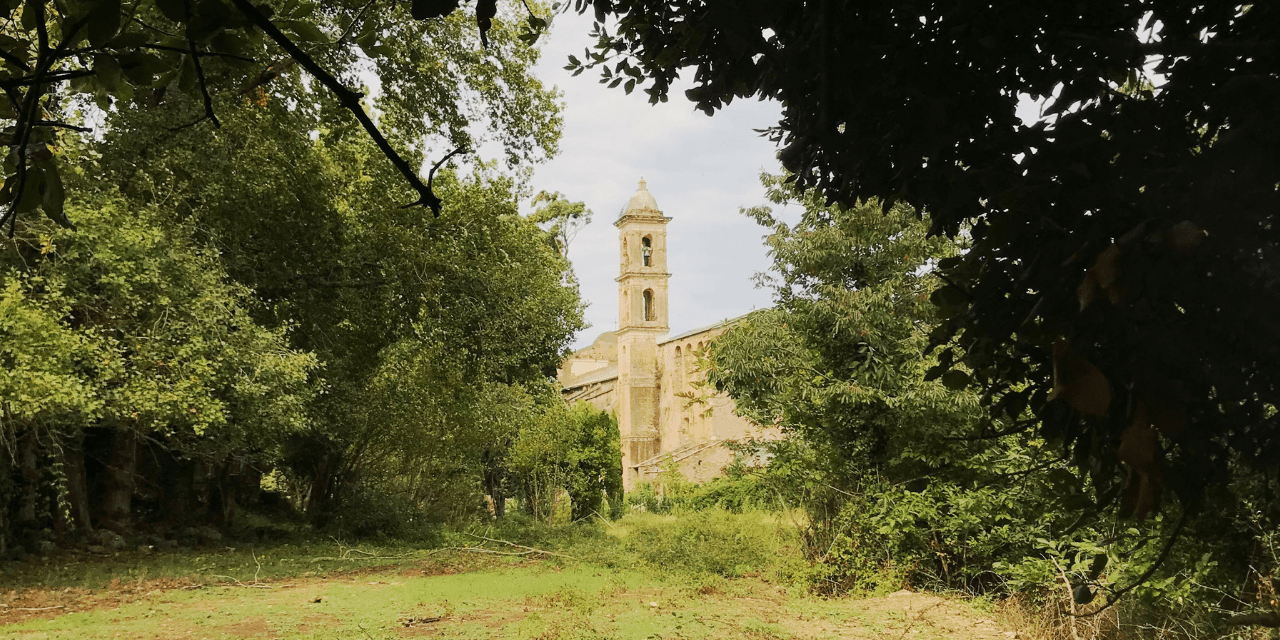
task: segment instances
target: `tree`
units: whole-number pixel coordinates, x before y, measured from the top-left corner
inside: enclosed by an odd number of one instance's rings
[[[530,47],[547,25],[526,3],[519,11],[529,11],[522,34],[510,27],[516,15],[498,15],[495,0],[478,0],[474,18],[486,53],[460,56],[462,17],[456,0],[422,0],[375,9],[375,1],[335,0],[322,3],[298,0],[262,4],[246,0],[67,0],[18,0],[5,6],[6,25],[0,35],[0,119],[11,123],[3,143],[11,149],[0,194],[0,226],[38,208],[59,224],[72,225],[65,213],[61,164],[55,159],[59,131],[87,131],[73,116],[92,102],[102,114],[117,108],[151,109],[176,103],[188,107],[181,128],[203,125],[222,127],[218,98],[236,87],[240,96],[263,100],[276,79],[300,66],[354,120],[396,170],[403,182],[413,193],[412,202],[439,214],[441,202],[432,187],[432,175],[449,157],[475,147],[466,125],[489,118],[500,133],[515,119],[538,119],[537,110],[555,110],[549,101],[499,103],[504,87],[522,79],[524,62],[537,53]],[[365,109],[364,94],[351,86],[363,60],[370,60],[387,94],[384,105],[413,105],[400,126],[412,134],[443,133],[456,148],[437,162],[423,182],[420,163],[403,151],[421,143],[417,134],[396,144]],[[525,139],[507,138],[508,159],[527,158],[535,152]],[[492,109],[486,114],[470,111],[468,92],[479,93]],[[475,67],[485,67],[476,83]],[[491,52],[501,63],[485,58]]]
[[[163,206],[198,230],[201,241],[214,248],[230,277],[248,287],[259,301],[254,318],[268,327],[288,328],[291,346],[314,354],[323,365],[314,375],[321,392],[307,407],[308,425],[288,439],[281,463],[319,523],[334,517],[355,497],[385,495],[441,514],[449,509],[442,494],[449,486],[478,496],[479,462],[489,444],[500,448],[501,438],[461,438],[451,447],[439,447],[442,430],[490,429],[476,403],[495,389],[541,384],[581,322],[580,303],[567,261],[552,246],[552,237],[518,214],[516,200],[522,188],[487,165],[465,178],[446,168],[436,174],[434,190],[464,198],[443,205],[440,217],[385,197],[400,188],[401,178],[328,94],[291,76],[275,80],[269,99],[215,98],[222,127],[174,130],[187,117],[182,105],[121,109],[110,118],[105,145],[86,140],[85,160],[68,173],[73,191],[117,191],[140,206]],[[426,74],[399,81],[397,98],[383,103],[380,125],[393,140],[417,140],[426,125],[407,105],[454,116],[440,121],[463,128],[467,116],[488,114],[521,161],[554,151],[561,123],[550,91],[529,75],[535,51],[521,50],[505,61],[498,78],[493,64],[463,47],[466,26],[453,19],[441,24],[430,46],[405,45],[423,66],[445,65],[464,84],[488,88],[465,112],[437,96],[447,80]],[[416,461],[425,463],[403,479],[394,476]],[[495,47],[511,35],[495,29]],[[400,409],[421,408],[423,420]]]
[[[764,477],[810,512],[804,532],[810,556],[821,565],[824,586],[837,590],[868,587],[885,578],[885,562],[926,574],[947,587],[981,588],[998,582],[990,569],[996,560],[1018,561],[1036,547],[1035,538],[1051,536],[1072,520],[1057,504],[1078,498],[1056,486],[1049,473],[1028,482],[1024,475],[1037,471],[1065,472],[1066,461],[1052,448],[1023,432],[968,442],[965,436],[987,420],[977,392],[965,389],[967,374],[957,369],[938,379],[926,375],[940,360],[924,353],[930,332],[940,319],[928,296],[942,284],[928,265],[960,253],[961,245],[927,233],[928,223],[902,203],[883,211],[877,203],[825,206],[819,192],[799,193],[780,176],[764,176],[769,198],[775,204],[798,202],[805,210],[794,224],[781,223],[766,206],[745,212],[766,228],[773,268],[759,278],[774,292],[775,307],[753,313],[732,327],[708,348],[708,382],[735,400],[736,410],[759,424],[778,424],[789,440],[765,445],[773,456]],[[1009,431],[1015,420],[996,415],[991,431]]]
[[[1280,459],[1280,324],[1268,310],[1280,308],[1280,259],[1275,212],[1280,209],[1280,123],[1272,116],[1280,105],[1279,11],[1273,6],[1194,2],[813,3],[583,2],[576,9],[595,9],[600,40],[585,61],[570,59],[570,68],[601,67],[606,81],[632,88],[648,80],[650,100],[664,100],[678,73],[691,67],[693,86],[685,94],[709,114],[735,98],[768,97],[783,103],[783,118],[771,132],[794,183],[847,206],[878,197],[885,207],[905,201],[929,216],[933,232],[972,239],[968,252],[937,264],[947,286],[933,295],[946,320],[931,337],[946,363],[934,375],[965,373],[991,411],[1015,419],[1024,405],[1036,418],[1018,426],[1035,431],[1075,460],[1078,490],[1087,487],[1094,496],[1082,511],[1091,515],[1110,509],[1142,518],[1163,508],[1170,488],[1183,515],[1233,503],[1221,495],[1232,479],[1255,473],[1274,478]],[[1014,114],[1021,95],[1046,100],[1043,122],[1023,123]],[[1266,513],[1280,516],[1270,480]]]
[[[622,498],[622,474],[620,437],[615,417],[584,402],[569,406],[557,398],[543,406],[541,413],[524,422],[510,451],[508,467],[518,484],[525,506],[535,518],[550,520],[557,495],[563,490],[571,500],[571,520],[576,521],[600,514],[606,497],[616,503]]]
[[[118,529],[158,512],[218,525],[229,521],[157,506],[151,486],[166,486],[201,499],[209,497],[182,481],[190,466],[231,459],[256,474],[276,468],[293,480],[319,521],[357,500],[405,509],[391,516],[449,518],[478,505],[486,451],[503,452],[516,421],[489,405],[517,407],[526,387],[542,387],[581,321],[581,304],[565,259],[554,249],[551,236],[517,213],[518,183],[484,164],[469,178],[442,167],[434,181],[435,193],[458,195],[437,217],[422,207],[402,208],[386,195],[402,188],[402,178],[329,94],[289,74],[273,80],[269,94],[214,95],[220,127],[189,126],[191,105],[177,99],[159,103],[122,103],[106,117],[103,138],[69,132],[61,135],[62,177],[72,198],[96,203],[73,209],[87,220],[77,231],[57,231],[50,220],[26,216],[12,225],[18,242],[0,255],[16,270],[1,277],[6,288],[29,277],[26,268],[80,274],[59,298],[32,284],[4,301],[18,345],[0,399],[13,408],[4,424],[18,428],[29,412],[59,413],[60,425],[90,424],[90,475],[96,459],[120,470]],[[74,296],[102,295],[97,279],[126,282],[147,295],[112,304],[144,317],[118,331],[140,333],[150,320],[195,315],[245,340],[256,334],[208,309],[219,297],[198,295],[193,273],[235,291],[240,318],[310,364],[267,391],[293,398],[288,429],[257,429],[252,406],[239,406],[218,429],[192,434],[191,415],[215,416],[213,411],[157,413],[138,434],[157,455],[134,456],[140,468],[111,460],[114,422],[99,426],[96,416],[134,411],[119,396],[88,395],[87,406],[50,407],[50,397],[74,404],[76,384],[96,390],[94,341],[82,346],[78,333],[50,329],[75,325]],[[466,26],[457,18],[395,27],[409,39],[395,44],[410,64],[448,69],[398,80],[397,94],[382,101],[380,127],[421,163],[423,134],[464,130],[471,117],[490,118],[493,137],[506,143],[511,160],[523,162],[554,151],[561,126],[552,93],[529,75],[537,50],[513,46],[510,29],[493,29],[494,48],[513,47],[501,68],[465,46]],[[150,241],[173,236],[173,254],[154,255],[163,245],[129,246],[139,232]],[[103,227],[127,212],[145,222],[108,233]],[[460,103],[438,95],[468,87],[483,95]],[[227,394],[195,385],[185,391],[214,403]],[[409,102],[440,116],[438,121],[423,120]],[[54,237],[59,251],[41,253],[45,236]],[[164,286],[196,290],[194,297],[164,292]],[[173,381],[138,375],[137,380],[163,386]],[[225,341],[255,355],[254,344]],[[245,482],[248,496],[257,497],[257,482]],[[94,244],[112,261],[103,267]]]
[[[242,495],[231,476],[243,474],[244,460],[265,454],[302,427],[310,391],[306,381],[316,363],[312,355],[287,348],[284,329],[269,329],[256,323],[247,309],[255,304],[245,287],[228,281],[215,254],[193,242],[191,226],[178,224],[154,208],[132,209],[118,199],[103,198],[70,207],[83,222],[75,232],[44,220],[23,224],[3,255],[0,324],[6,373],[0,386],[6,461],[17,461],[19,482],[3,487],[17,494],[0,512],[13,515],[0,534],[36,545],[42,528],[64,538],[103,527],[124,531],[134,526],[135,495],[143,494],[159,518],[177,523],[196,518],[222,523],[230,520]],[[196,486],[196,464],[214,479],[211,486]]]

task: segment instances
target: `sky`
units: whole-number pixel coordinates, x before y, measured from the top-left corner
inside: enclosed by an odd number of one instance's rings
[[[583,201],[595,216],[570,244],[569,256],[578,277],[590,327],[579,334],[574,348],[587,347],[600,333],[616,329],[618,257],[617,230],[613,223],[643,177],[663,213],[668,217],[669,323],[672,335],[771,305],[770,292],[754,288],[751,276],[768,268],[769,262],[763,243],[764,229],[740,213],[740,208],[766,204],[759,173],[780,171],[773,144],[753,131],[777,124],[781,106],[774,102],[736,101],[712,117],[696,111],[677,85],[666,104],[649,105],[647,94],[606,88],[592,70],[573,78],[563,67],[570,53],[582,58],[583,49],[591,44],[589,18],[572,13],[557,15],[536,72],[543,83],[556,85],[564,94],[564,130],[559,156],[537,168],[530,184],[534,190],[560,191],[572,201]]]
[[[771,265],[763,241],[765,230],[740,213],[741,208],[767,204],[759,173],[781,171],[774,144],[754,131],[777,124],[782,107],[776,102],[735,101],[711,117],[696,111],[682,93],[691,84],[675,84],[666,104],[649,105],[648,96],[638,89],[632,94],[600,84],[598,72],[587,71],[575,78],[563,69],[570,53],[584,59],[583,50],[590,45],[591,18],[571,12],[556,15],[536,72],[540,80],[563,91],[564,128],[560,155],[536,168],[531,184],[533,190],[559,191],[573,201],[584,201],[595,217],[571,242],[568,254],[578,278],[590,326],[576,337],[574,349],[587,347],[600,333],[616,329],[618,257],[617,229],[612,225],[643,176],[664,215],[673,219],[668,225],[669,325],[673,335],[772,305],[771,292],[755,287],[751,278]],[[1022,95],[1016,113],[1026,123],[1041,119],[1041,107],[1053,97],[1036,101]],[[798,218],[798,209],[774,211],[792,223]]]

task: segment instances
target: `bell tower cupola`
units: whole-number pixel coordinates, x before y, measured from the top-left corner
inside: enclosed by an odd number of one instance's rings
[[[637,464],[661,452],[658,424],[658,338],[668,332],[668,287],[666,225],[671,219],[663,216],[642,178],[615,224],[619,228],[620,256],[618,331],[618,417],[623,449],[624,485],[632,486]]]
[[[666,225],[670,220],[662,215],[653,196],[647,189],[645,181],[641,178],[636,192],[629,201],[615,224],[620,230],[619,238],[620,242],[619,311],[618,326],[620,331],[633,328],[664,333],[668,331],[667,282],[670,275],[667,270]]]

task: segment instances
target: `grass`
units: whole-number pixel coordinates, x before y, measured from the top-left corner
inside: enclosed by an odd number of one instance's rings
[[[517,522],[444,535],[443,547],[476,547],[481,536],[557,552],[562,556],[501,555],[391,543],[353,547],[314,543],[213,551],[52,559],[4,572],[0,636],[28,639],[249,638],[386,640],[406,637],[548,639],[788,639],[905,637],[918,638],[957,637],[956,628],[934,625],[945,608],[967,624],[973,615],[940,600],[911,594],[868,600],[814,598],[792,580],[799,561],[792,531],[769,515],[706,512],[678,517],[639,515],[614,523],[552,528]],[[485,542],[490,550],[519,554],[519,547]],[[933,610],[927,625],[910,612]]]

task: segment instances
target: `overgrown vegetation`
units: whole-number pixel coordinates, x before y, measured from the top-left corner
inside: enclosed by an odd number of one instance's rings
[[[824,595],[883,592],[909,586],[1008,598],[1059,635],[1246,635],[1241,626],[1280,627],[1277,581],[1278,350],[1276,240],[1278,90],[1273,41],[1280,12],[1268,6],[1183,2],[936,4],[743,3],[728,11],[704,2],[575,1],[602,22],[595,55],[570,67],[603,67],[606,82],[662,100],[681,67],[698,67],[691,99],[708,112],[750,94],[786,103],[776,135],[789,176],[766,179],[774,202],[801,201],[801,222],[785,225],[763,208],[747,212],[768,229],[777,306],[746,317],[710,347],[706,392],[728,392],[744,416],[785,429],[785,440],[752,444],[770,463],[694,487],[674,467],[622,497],[617,423],[606,411],[563,404],[551,379],[583,317],[565,246],[591,212],[558,194],[539,194],[534,215],[521,217],[515,203],[530,195],[517,166],[555,153],[561,126],[555,94],[531,76],[544,7],[480,1],[467,17],[452,2],[288,2],[134,0],[14,1],[0,40],[0,120],[6,120],[0,297],[0,552],[15,561],[70,550],[101,555],[333,535],[347,564],[352,540],[454,547],[452,551],[527,554],[589,554],[610,567],[663,568],[713,581],[756,573]],[[426,160],[472,150],[486,138],[502,144],[509,175],[481,159],[469,175]],[[1018,121],[1015,95],[1053,96],[1039,124]],[[348,84],[361,73],[375,73],[385,93],[366,106]],[[590,616],[576,615],[529,631],[571,636]],[[544,596],[576,604],[579,592]],[[770,638],[767,626],[736,631]]]
[[[260,538],[297,519],[339,536],[429,536],[434,527],[487,514],[485,496],[519,483],[506,466],[524,423],[553,420],[559,397],[547,380],[582,321],[576,284],[560,245],[560,219],[590,216],[584,207],[556,198],[534,218],[520,216],[516,201],[529,195],[517,179],[481,162],[469,176],[444,166],[434,173],[433,191],[453,198],[438,214],[387,199],[404,180],[323,88],[287,72],[245,95],[217,92],[218,126],[187,126],[194,106],[176,90],[123,99],[111,111],[86,110],[101,121],[102,131],[56,130],[61,171],[76,229],[36,215],[11,219],[0,266],[0,553],[15,558],[72,547],[102,552],[143,545],[209,545],[253,518],[269,523],[244,535]],[[392,21],[407,37],[395,45],[408,59],[450,65],[449,75],[403,73],[392,80],[398,91],[378,103],[383,130],[419,145],[471,118],[490,117],[503,126],[486,136],[503,142],[510,159],[536,159],[555,151],[561,123],[549,90],[529,74],[538,52],[516,41],[512,30],[494,29],[494,43],[506,52],[501,83],[461,40],[472,33],[459,18],[429,24]],[[203,66],[211,83],[233,83],[242,72],[215,58]],[[414,110],[432,103],[442,121],[424,124],[402,100],[411,96]],[[578,478],[579,503],[590,503],[589,479]],[[469,98],[436,92],[441,81]],[[427,148],[414,147],[413,162],[423,162]]]
[[[806,212],[794,226],[776,221],[765,208],[747,212],[770,229],[769,243],[776,264],[765,280],[775,291],[777,307],[748,316],[712,345],[708,380],[735,398],[739,411],[761,423],[782,425],[789,438],[761,445],[772,461],[759,480],[808,513],[803,544],[815,571],[815,588],[829,593],[891,589],[901,585],[1020,597],[1024,603],[1056,610],[1064,633],[1074,613],[1100,614],[1123,601],[1123,623],[1093,629],[1123,636],[1169,633],[1192,628],[1198,633],[1226,634],[1238,628],[1231,614],[1255,603],[1268,606],[1275,557],[1269,546],[1273,502],[1262,481],[1244,467],[1213,503],[1188,513],[1186,506],[1143,520],[1123,506],[1094,497],[1121,486],[1105,474],[1078,475],[1081,452],[1032,431],[1025,395],[1007,395],[992,411],[968,383],[970,371],[951,362],[952,352],[930,353],[927,337],[941,319],[936,302],[945,284],[930,268],[965,248],[927,234],[928,222],[901,204],[884,214],[875,202],[854,208],[827,204],[815,193],[799,193],[777,177],[766,177],[774,201],[800,200]]]

